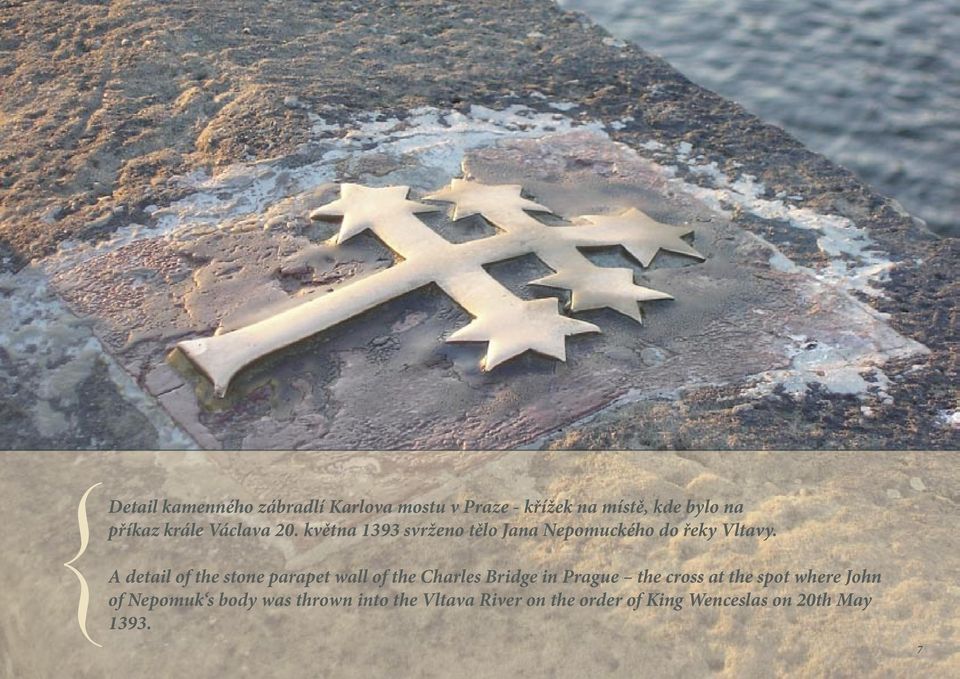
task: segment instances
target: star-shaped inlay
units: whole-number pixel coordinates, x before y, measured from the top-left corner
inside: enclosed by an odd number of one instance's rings
[[[339,199],[313,210],[309,215],[313,219],[343,218],[336,242],[340,244],[357,234],[394,219],[401,213],[411,214],[437,211],[441,208],[406,199],[410,187],[400,186],[373,188],[344,182],[341,186],[341,195]]]
[[[425,199],[454,203],[453,220],[459,220],[475,214],[490,214],[494,212],[526,210],[553,214],[550,209],[531,200],[521,197],[522,185],[488,185],[454,178],[451,184],[432,194],[425,196]]]
[[[638,322],[642,322],[638,302],[673,299],[671,295],[635,284],[632,270],[624,268],[594,267],[589,269],[561,271],[533,281],[530,283],[549,287],[567,289],[571,291],[570,310],[574,312],[596,309],[607,307],[629,316]]]
[[[565,361],[565,337],[571,335],[600,332],[598,326],[560,315],[556,298],[529,300],[506,306],[477,318],[448,338],[448,342],[489,342],[483,367],[487,372],[500,364],[528,350],[532,350],[544,355]]]
[[[608,230],[622,232],[614,242],[619,242],[643,267],[648,267],[658,252],[664,250],[696,258],[702,261],[705,257],[681,238],[692,233],[693,229],[689,227],[678,227],[658,222],[636,208],[631,208],[618,215],[587,215],[583,218],[591,223]]]

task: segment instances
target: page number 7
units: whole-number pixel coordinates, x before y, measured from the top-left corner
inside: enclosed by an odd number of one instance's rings
[[[918,646],[917,654],[919,655],[922,651],[924,647],[924,645],[918,645]]]

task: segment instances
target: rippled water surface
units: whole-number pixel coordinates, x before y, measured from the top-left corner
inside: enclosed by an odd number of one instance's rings
[[[894,197],[938,232],[960,235],[960,0],[673,0],[559,0],[563,7],[586,12],[611,32],[667,59],[693,81],[739,102],[765,120],[780,125],[811,148],[849,168],[881,192]]]

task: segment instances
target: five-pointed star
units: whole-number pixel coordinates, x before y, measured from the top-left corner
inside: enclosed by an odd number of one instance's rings
[[[634,284],[633,271],[625,268],[594,267],[586,270],[561,271],[533,281],[530,283],[551,287],[571,290],[571,299],[570,310],[574,312],[608,307],[626,315],[642,323],[638,302],[645,301],[673,299],[671,295]]]
[[[498,365],[528,350],[533,350],[539,353],[565,361],[565,336],[600,331],[597,326],[561,315],[555,297],[521,302],[522,304],[506,306],[477,318],[448,338],[450,342],[489,341],[483,368],[487,372]]]
[[[691,227],[678,227],[658,222],[636,208],[631,208],[619,215],[587,215],[583,217],[592,224],[617,231],[619,236],[616,241],[625,247],[630,254],[645,267],[648,267],[660,249],[705,260],[704,256],[681,238],[693,232]]]
[[[548,208],[521,196],[522,185],[487,185],[461,179],[453,179],[450,185],[432,194],[425,196],[425,199],[454,203],[453,220],[459,220],[475,214],[491,214],[507,208],[552,213]]]
[[[311,219],[320,219],[343,216],[343,220],[336,241],[339,245],[364,230],[371,229],[377,224],[395,218],[397,214],[405,212],[409,214],[438,211],[438,207],[406,199],[410,188],[406,186],[393,186],[381,188],[371,188],[356,184],[342,183],[340,198],[314,210],[310,214]]]

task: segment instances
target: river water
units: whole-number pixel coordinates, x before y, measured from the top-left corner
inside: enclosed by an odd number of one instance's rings
[[[736,101],[765,120],[781,126],[805,144],[851,170],[882,193],[892,196],[940,234],[960,235],[960,0],[559,0],[562,7],[585,12],[619,38],[634,41],[645,50],[660,55],[695,82]]]

